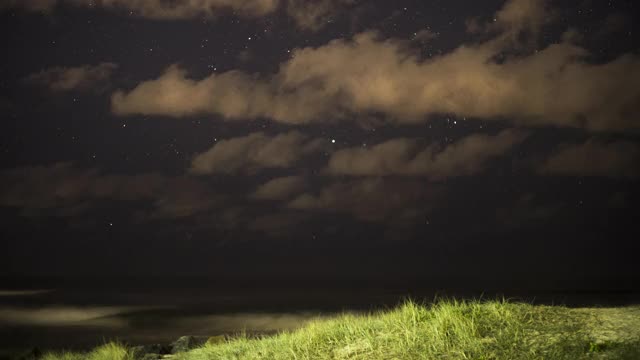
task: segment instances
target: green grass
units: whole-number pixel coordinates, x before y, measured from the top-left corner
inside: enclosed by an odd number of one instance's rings
[[[557,306],[540,306],[502,301],[440,301],[431,305],[422,305],[409,301],[394,310],[363,315],[344,314],[330,319],[316,319],[298,330],[260,339],[240,337],[223,344],[211,345],[180,354],[175,359],[182,360],[245,359],[361,359],[365,360],[416,359],[565,359],[569,360],[588,359],[640,359],[640,307],[605,309],[573,309]],[[123,345],[108,344],[82,356],[75,354],[47,354],[46,360],[73,360],[77,359],[100,360],[130,360],[131,356]]]
[[[99,347],[87,354],[73,353],[69,352],[57,353],[47,353],[41,358],[44,360],[133,360],[129,350],[124,346],[118,343],[110,343]]]

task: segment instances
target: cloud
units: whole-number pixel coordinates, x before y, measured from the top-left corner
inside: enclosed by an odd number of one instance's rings
[[[269,200],[283,200],[294,194],[299,192],[305,185],[304,178],[300,176],[290,176],[286,177],[282,177],[273,179],[258,187],[256,191],[251,196],[256,199]]]
[[[72,5],[80,7],[127,11],[131,14],[150,19],[159,20],[175,20],[199,18],[212,18],[230,11],[237,15],[250,18],[272,15],[282,6],[286,9],[286,13],[295,21],[299,28],[306,30],[317,31],[326,25],[328,19],[339,9],[346,5],[353,4],[356,0],[211,0],[74,0],[3,0],[0,4],[0,10],[15,8],[31,11],[51,12],[59,4]]]
[[[271,84],[255,77],[239,71],[231,71],[220,74],[213,74],[202,80],[189,79],[185,70],[176,65],[172,65],[157,79],[143,82],[128,92],[119,89],[112,96],[111,103],[113,112],[118,115],[142,114],[147,115],[162,115],[181,117],[202,114],[218,114],[228,119],[241,119],[265,117],[288,123],[299,123],[309,121],[321,112],[328,115],[331,113],[322,109],[328,109],[332,101],[321,94],[316,94],[314,89],[308,92],[300,89],[282,87],[279,91],[276,83]]]
[[[414,33],[414,35],[413,40],[423,42],[427,42],[436,38],[439,36],[438,33],[432,31],[428,29],[424,29]]]
[[[115,63],[104,62],[97,65],[86,65],[75,67],[53,67],[30,75],[24,80],[28,83],[37,84],[46,87],[52,91],[64,91],[94,89],[104,86],[110,79],[112,74],[118,67]]]
[[[544,24],[546,11],[539,7],[540,2],[529,0],[513,0],[495,15],[497,21],[486,26],[495,34],[485,42],[463,44],[446,54],[424,59],[410,45],[410,41],[383,38],[375,32],[366,32],[355,35],[352,39],[336,39],[322,46],[296,49],[289,60],[281,64],[278,72],[269,76],[252,75],[236,70],[199,79],[189,78],[186,71],[174,65],[170,67],[157,79],[144,81],[130,90],[119,90],[112,95],[112,109],[117,115],[139,114],[181,117],[199,114],[216,114],[228,119],[270,118],[279,122],[296,124],[359,117],[351,115],[385,114],[392,122],[409,124],[424,122],[426,117],[445,113],[473,119],[509,121],[520,126],[552,126],[585,128],[591,130],[622,130],[639,127],[637,115],[640,111],[640,61],[636,55],[626,54],[607,63],[592,63],[588,50],[568,42],[558,42],[536,51],[522,49],[514,54],[511,50],[522,32],[534,33]]]
[[[245,16],[263,16],[273,12],[279,4],[279,0],[185,0],[176,1],[154,0],[138,0],[134,1],[126,0],[100,0],[96,1],[78,0],[71,0],[75,3],[90,6],[86,3],[95,3],[106,8],[120,8],[132,11],[143,17],[155,19],[185,19],[197,17],[211,17],[216,15],[222,10],[231,10]]]
[[[0,111],[4,111],[11,110],[15,106],[12,101],[7,98],[3,96],[0,96]]]
[[[626,29],[629,29],[632,24],[630,17],[625,14],[618,13],[614,13],[607,16],[604,21],[600,29],[596,31],[594,35],[596,39],[603,40],[612,35],[618,34]]]
[[[345,213],[349,213],[358,219],[366,221],[377,221],[398,218],[412,219],[421,216],[433,206],[436,200],[442,193],[441,187],[432,184],[427,186],[422,182],[397,179],[366,178],[333,183],[321,189],[317,194],[305,193],[298,196],[286,204],[286,208],[300,210],[316,210]]]
[[[20,8],[33,11],[52,11],[59,3],[91,8],[122,9],[143,17],[160,20],[187,19],[197,17],[212,17],[224,10],[231,10],[246,16],[263,16],[276,10],[280,0],[179,0],[175,1],[157,0],[29,0],[25,1],[19,0],[8,0],[3,3],[0,8]]]
[[[5,9],[16,8],[20,8],[31,11],[42,11],[46,12],[52,10],[56,5],[58,0],[4,0],[0,2],[0,11]]]
[[[311,153],[319,150],[322,146],[323,140],[310,140],[304,135],[296,131],[292,131],[287,133],[271,136],[261,132],[252,133],[246,136],[219,141],[209,150],[196,156],[192,162],[191,172],[197,174],[205,174],[222,173],[227,174],[252,173],[265,168],[284,168],[292,166],[301,158]]]
[[[288,0],[287,5],[287,12],[295,21],[300,28],[317,31],[324,26],[337,9],[343,6],[355,3],[355,0],[315,0],[311,1],[307,0]]]
[[[166,178],[165,184],[161,191],[157,192],[154,196],[153,200],[153,210],[146,215],[152,219],[172,219],[189,217],[201,213],[207,212],[220,206],[225,200],[224,196],[213,192],[204,184],[195,179],[185,176]]]
[[[545,228],[561,223],[565,224],[575,220],[576,215],[574,210],[570,209],[570,206],[558,199],[548,199],[532,193],[525,193],[502,205],[495,204],[495,222],[488,220],[484,225],[489,227],[494,231],[510,231],[527,228],[533,229],[538,228]]]
[[[538,173],[545,175],[576,176],[590,176],[632,178],[640,176],[640,147],[637,143],[626,141],[603,142],[595,139],[591,139],[582,144],[563,145],[537,168]]]
[[[435,180],[456,176],[463,176],[472,175],[482,171],[488,161],[505,153],[524,139],[526,135],[519,131],[505,130],[493,136],[481,134],[470,135],[458,141],[443,148],[438,145],[431,145],[424,149],[420,149],[415,139],[404,138],[390,140],[368,148],[356,147],[339,150],[333,153],[329,161],[327,172],[336,175],[375,176],[400,175],[407,176],[423,176]]]
[[[308,219],[308,215],[295,211],[288,211],[286,212],[278,212],[259,216],[251,219],[247,222],[246,227],[250,230],[260,232],[272,237],[277,238],[285,237],[288,235],[295,234],[295,230],[299,229],[302,222]]]
[[[153,206],[146,218],[177,218],[184,217],[208,210],[221,200],[202,184],[195,179],[187,177],[168,177],[153,173],[134,175],[103,175],[96,169],[80,169],[69,163],[58,163],[48,166],[28,166],[0,172],[0,206],[21,208],[24,215],[38,215],[52,212],[59,216],[71,216],[81,214],[94,207],[100,201],[147,201]]]
[[[499,32],[508,38],[512,42],[517,42],[517,37],[524,33],[531,35],[532,39],[536,37],[543,25],[549,22],[551,15],[547,5],[548,0],[510,0],[505,2],[504,6],[495,14],[493,21],[486,25],[486,30]]]

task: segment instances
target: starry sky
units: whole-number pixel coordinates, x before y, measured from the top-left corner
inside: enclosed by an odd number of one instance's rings
[[[410,1],[322,0],[174,0],[1,0],[0,9],[2,59],[0,69],[0,269],[3,281],[27,285],[42,278],[90,284],[99,281],[195,279],[220,286],[311,287],[370,287],[578,289],[627,289],[640,282],[634,255],[639,249],[638,213],[640,162],[640,59],[638,55],[637,8],[635,1],[453,0]]]

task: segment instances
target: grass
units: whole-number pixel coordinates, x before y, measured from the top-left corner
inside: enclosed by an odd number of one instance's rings
[[[222,344],[208,345],[173,357],[178,360],[249,359],[338,359],[388,360],[395,359],[475,359],[479,360],[498,359],[565,359],[569,360],[590,359],[640,359],[640,307],[608,309],[571,309],[559,306],[541,306],[503,301],[467,301],[443,300],[430,305],[423,305],[408,301],[394,310],[363,315],[343,314],[333,318],[313,320],[298,330],[260,339],[239,337]],[[124,345],[107,344],[88,354],[46,354],[44,360],[131,360],[131,354]]]
[[[131,354],[131,353],[127,347],[119,343],[110,343],[99,347],[87,354],[66,352],[60,353],[47,353],[41,358],[44,360],[133,360]]]

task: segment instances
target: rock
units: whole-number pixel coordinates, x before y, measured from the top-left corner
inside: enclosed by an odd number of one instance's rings
[[[154,353],[148,353],[139,359],[142,360],[158,360],[163,358],[164,357],[160,354]]]
[[[186,352],[190,350],[201,346],[205,343],[206,339],[202,337],[186,336],[182,336],[170,345],[171,347],[171,353],[174,354],[181,352]]]
[[[133,359],[138,360],[145,359],[149,360],[159,358],[160,355],[169,353],[171,349],[167,346],[165,346],[158,344],[152,344],[150,345],[136,346],[129,348]],[[159,356],[155,358],[153,357],[145,358],[146,355],[150,355],[154,356],[156,355]]]

